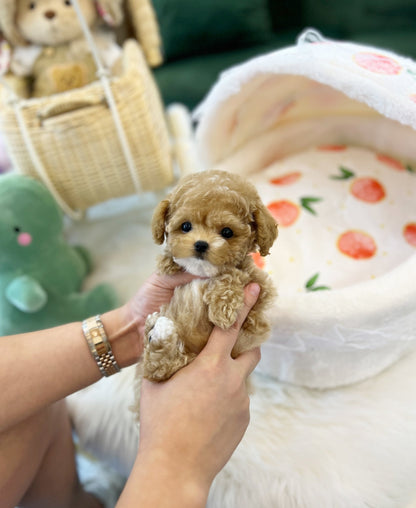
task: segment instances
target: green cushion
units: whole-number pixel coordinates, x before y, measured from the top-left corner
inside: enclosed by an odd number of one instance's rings
[[[272,35],[271,22],[267,0],[206,0],[202,1],[194,0],[152,0],[158,19],[164,48],[165,60],[172,60],[182,57],[200,54],[205,54],[254,44],[267,41]]]
[[[168,63],[154,70],[154,74],[163,99],[166,106],[177,101],[192,109],[203,99],[222,71],[256,56],[276,50],[280,48],[294,44],[298,31],[287,31],[280,34],[267,43],[220,53],[186,58]]]
[[[303,0],[303,17],[305,26],[312,26],[326,33],[330,31],[337,31],[342,36],[349,38],[353,34],[359,32],[365,32],[383,30],[416,29],[416,0],[353,0],[349,2],[342,0]]]
[[[294,29],[301,30],[304,28],[304,21],[302,17],[302,4],[303,0],[268,0],[272,26],[275,33],[279,33],[283,31]]]

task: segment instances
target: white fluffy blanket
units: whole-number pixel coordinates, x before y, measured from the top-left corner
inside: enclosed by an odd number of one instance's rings
[[[251,423],[243,440],[230,461],[214,482],[208,504],[209,508],[413,508],[412,500],[416,501],[416,379],[413,374],[416,367],[416,353],[400,361],[393,367],[371,380],[342,389],[335,389],[321,392],[285,384],[257,374],[253,376],[255,391],[251,399]],[[101,381],[94,386],[70,398],[69,405],[83,447],[127,475],[134,460],[137,447],[138,434],[131,411],[134,368],[129,368],[119,375]]]

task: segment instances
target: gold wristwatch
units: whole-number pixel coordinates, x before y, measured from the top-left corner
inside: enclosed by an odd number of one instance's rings
[[[98,315],[84,320],[82,324],[82,328],[84,336],[88,344],[91,353],[99,368],[102,375],[107,377],[120,371],[120,368],[115,359],[102,322],[100,316]]]

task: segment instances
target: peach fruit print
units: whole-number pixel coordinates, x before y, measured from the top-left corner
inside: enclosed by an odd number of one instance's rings
[[[307,242],[314,242],[311,248],[322,248],[323,255],[306,259],[305,250],[288,257],[291,263],[303,263],[304,271],[299,271],[298,291],[317,292],[337,287],[337,265],[346,266],[348,272],[339,279],[343,285],[349,270],[356,270],[352,276],[360,280],[377,277],[379,272],[378,265],[392,267],[398,257],[407,255],[408,250],[416,249],[416,219],[414,212],[416,165],[381,150],[364,152],[359,149],[341,144],[322,144],[311,150],[311,167],[302,159],[292,159],[289,166],[278,165],[271,167],[267,175],[268,186],[265,201],[270,212],[278,223],[282,233],[281,241],[296,244],[306,231]],[[273,271],[275,267],[273,255],[268,262],[256,252],[252,258],[258,267]],[[311,173],[322,160],[325,165],[323,170],[315,180]],[[384,241],[392,235],[398,242],[397,249],[389,242]],[[309,235],[317,227],[319,232],[316,243]],[[395,183],[403,189],[403,203]],[[324,249],[326,241],[328,249]],[[382,65],[389,63],[381,61]]]
[[[318,150],[323,151],[327,151],[338,152],[345,151],[347,147],[345,146],[347,145],[338,145],[332,144],[334,145],[322,145],[317,147]]]
[[[399,171],[407,171],[413,175],[416,171],[410,164],[405,165],[400,161],[399,160],[384,154],[377,154],[376,156],[377,160],[383,163],[391,168],[396,170]]]
[[[397,61],[390,57],[381,54],[369,52],[361,52],[354,55],[354,60],[356,64],[365,69],[371,72],[379,74],[388,75],[396,75],[400,73],[402,69],[401,65]]]
[[[272,201],[267,207],[270,212],[280,226],[285,227],[291,226],[298,219],[300,211],[298,205],[290,201],[286,200]]]
[[[377,180],[373,178],[366,177],[356,179],[351,185],[350,191],[353,196],[362,201],[369,203],[376,203],[384,199],[386,194],[384,188],[381,183]]]
[[[410,246],[416,247],[416,223],[409,223],[404,227],[403,232],[404,237],[408,244],[412,245]]]
[[[270,180],[270,183],[274,185],[289,185],[294,183],[301,178],[301,173],[299,172],[291,172],[293,173],[288,173],[279,177],[274,178]]]
[[[265,261],[264,259],[259,252],[256,252],[251,254],[252,257],[254,262],[258,268],[263,269],[264,269],[265,265]]]
[[[368,259],[374,256],[377,250],[376,244],[373,238],[368,234],[364,232],[356,230],[349,230],[340,235],[337,242],[337,246],[340,252],[356,260]]]
[[[381,162],[390,167],[399,171],[403,171],[406,169],[402,162],[394,158],[384,154],[377,154],[376,156],[377,160]]]

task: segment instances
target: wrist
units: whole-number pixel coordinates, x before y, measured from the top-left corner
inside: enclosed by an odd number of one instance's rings
[[[101,315],[101,318],[114,356],[121,369],[137,362],[141,355],[143,350],[143,341],[142,337],[138,332],[140,324],[130,316],[128,307],[125,305]]]
[[[144,486],[144,491],[143,506],[157,506],[161,508],[205,508],[210,486],[210,482],[201,479],[199,472],[187,469],[183,457],[177,457],[178,460],[171,460],[163,453],[159,453],[157,449],[147,453],[139,452],[134,466],[135,474],[134,482],[138,480],[140,484]]]

